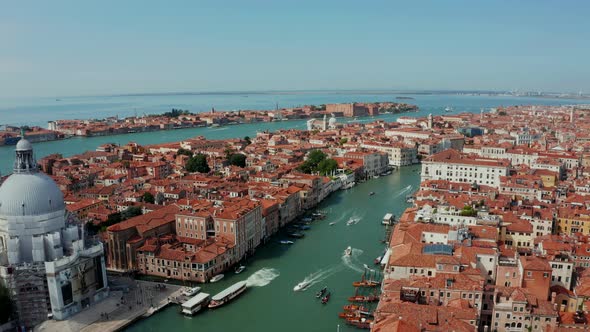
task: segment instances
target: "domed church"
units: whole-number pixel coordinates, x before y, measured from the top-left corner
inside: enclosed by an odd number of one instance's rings
[[[62,320],[84,309],[108,296],[108,289],[102,242],[85,240],[83,224],[76,222],[76,218],[67,213],[62,192],[51,178],[40,171],[35,160],[31,143],[21,134],[22,139],[17,143],[13,174],[8,177],[0,186],[0,280],[10,292],[19,324],[30,328],[49,318]]]

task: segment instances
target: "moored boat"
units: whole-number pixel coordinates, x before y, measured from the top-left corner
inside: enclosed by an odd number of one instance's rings
[[[361,280],[363,281],[359,281],[353,282],[353,286],[356,287],[366,287],[370,288],[379,286],[380,284],[381,283],[373,280]]]
[[[294,244],[294,242],[289,240],[281,240],[280,243],[282,244],[289,245]]]
[[[243,272],[246,268],[246,267],[242,265],[240,266],[237,268],[236,267],[235,274],[239,274]]]
[[[195,295],[201,291],[201,288],[199,287],[187,287],[183,289],[182,293],[184,296],[191,297]]]
[[[363,329],[370,329],[372,321],[373,320],[362,317],[356,317],[352,318],[346,318],[346,320],[347,324]]]
[[[294,238],[303,238],[305,234],[296,232],[294,233],[289,233],[288,236]]]
[[[378,296],[370,295],[366,296],[362,295],[355,295],[357,296],[352,296],[348,298],[348,301],[353,302],[376,302],[380,299],[379,298]]]
[[[211,308],[216,308],[225,304],[232,300],[244,292],[247,288],[246,281],[240,281],[229,287],[212,297],[211,301],[208,307]]]
[[[217,275],[216,275],[210,279],[210,282],[213,283],[217,282],[224,278],[224,275],[223,274],[219,274]]]

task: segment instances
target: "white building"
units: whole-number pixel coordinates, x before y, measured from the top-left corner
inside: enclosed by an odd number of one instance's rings
[[[24,138],[17,143],[14,172],[0,187],[0,280],[9,290],[18,315],[19,325],[31,327],[52,316],[56,319],[64,319],[92,304],[108,296],[108,290],[102,243],[90,244],[85,242],[83,228],[68,222],[63,196],[56,184],[50,177],[38,171],[31,144]]]
[[[414,164],[418,163],[417,154],[417,148],[400,142],[398,143],[365,142],[361,144],[361,147],[387,153],[389,160],[389,165],[396,166],[405,166]]]
[[[422,166],[421,181],[432,180],[445,180],[453,182],[474,183],[481,185],[485,185],[492,186],[497,188],[500,184],[500,177],[509,175],[509,166],[510,164],[508,160],[496,159],[480,158],[469,155],[463,154],[453,149],[449,149],[429,157],[422,162]]]

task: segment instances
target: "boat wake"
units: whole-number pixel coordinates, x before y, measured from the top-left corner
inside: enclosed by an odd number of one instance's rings
[[[280,274],[278,270],[273,268],[263,268],[250,275],[246,280],[247,287],[262,287],[268,285],[273,280],[279,276]]]
[[[327,268],[321,269],[309,275],[303,280],[302,279],[301,283],[306,283],[309,285],[305,288],[308,288],[312,286],[325,280],[332,275],[340,271],[344,268],[342,265],[338,264]]]
[[[408,185],[395,195],[394,198],[396,198],[412,190],[412,185]]]
[[[350,256],[343,254],[341,258],[344,265],[350,269],[357,272],[363,272],[363,269],[359,266],[360,262],[358,258],[359,256],[363,254],[363,250],[354,248],[352,249],[352,253]]]

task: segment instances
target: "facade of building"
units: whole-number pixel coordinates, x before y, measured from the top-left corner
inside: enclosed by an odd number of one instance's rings
[[[32,145],[25,139],[21,139],[16,146],[16,158],[14,166],[14,172],[0,187],[0,279],[9,290],[21,325],[31,327],[50,317],[60,320],[65,319],[109,295],[108,289],[102,243],[85,241],[82,227],[70,222],[66,211],[63,196],[55,182],[45,174],[39,172],[33,153]]]

